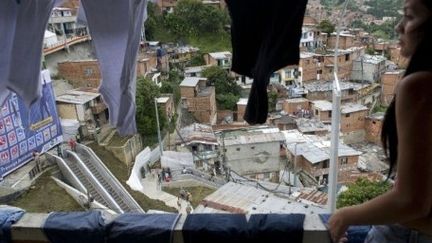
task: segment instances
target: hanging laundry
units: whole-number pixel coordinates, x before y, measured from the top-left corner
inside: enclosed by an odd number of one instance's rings
[[[85,17],[87,21],[94,44],[101,69],[102,79],[102,83],[99,89],[108,107],[110,124],[118,128],[118,132],[122,135],[126,135],[133,134],[137,132],[135,117],[136,106],[135,101],[136,79],[136,62],[142,28],[147,4],[147,0],[126,0],[122,1],[114,0],[82,0]]]
[[[267,86],[272,73],[288,65],[298,64],[299,58],[299,44],[302,32],[302,25],[307,3],[307,0],[274,0],[270,1],[254,0],[226,0],[232,21],[231,27],[233,54],[232,70],[239,74],[245,75],[254,79],[250,93],[244,119],[251,124],[263,123],[267,120],[268,106]]]
[[[28,107],[38,99],[41,95],[41,85],[39,81],[39,77],[41,65],[42,45],[45,31],[55,0],[22,0],[17,2],[16,0],[2,0],[0,3],[0,14],[1,18],[0,25],[0,90],[9,89],[13,91],[23,98],[25,105]]]

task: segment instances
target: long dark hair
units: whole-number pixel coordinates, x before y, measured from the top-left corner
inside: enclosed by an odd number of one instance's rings
[[[395,95],[387,110],[384,118],[381,135],[381,139],[384,151],[389,161],[390,166],[389,168],[388,177],[390,177],[396,165],[398,153],[397,147],[398,145],[398,140],[396,118],[396,97]],[[420,27],[422,31],[418,32],[422,39],[417,48],[410,61],[404,76],[407,76],[413,73],[421,71],[432,71],[432,63],[428,60],[432,54],[432,16]],[[422,0],[428,9],[432,11],[432,0]]]

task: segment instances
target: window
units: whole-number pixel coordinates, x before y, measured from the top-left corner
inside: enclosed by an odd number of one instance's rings
[[[93,73],[93,69],[91,68],[85,68],[84,73],[85,76],[87,77],[92,75]]]
[[[331,118],[332,116],[332,111],[329,111],[328,113],[328,117]]]
[[[255,146],[252,146],[251,149],[254,150],[255,148]]]
[[[350,55],[349,54],[345,54],[345,61],[349,61],[350,59]]]
[[[319,111],[317,110],[315,110],[315,115],[318,116],[319,115]]]
[[[322,70],[317,70],[317,74],[322,74]]]
[[[236,148],[236,151],[240,151],[241,149],[240,148]]]
[[[329,168],[329,160],[326,160],[322,162],[322,168],[325,168],[323,169],[328,168]]]
[[[348,113],[344,116],[346,117],[350,117],[350,113]]]
[[[342,157],[344,158],[340,158],[340,165],[347,165],[348,163],[348,158],[346,157]]]

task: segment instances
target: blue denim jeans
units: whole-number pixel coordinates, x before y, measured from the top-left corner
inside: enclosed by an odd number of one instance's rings
[[[432,237],[407,228],[400,225],[378,225],[372,227],[367,236],[364,243],[432,243]]]

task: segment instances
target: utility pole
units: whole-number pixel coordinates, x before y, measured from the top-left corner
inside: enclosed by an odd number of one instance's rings
[[[341,90],[338,75],[338,62],[339,44],[339,40],[341,29],[341,19],[345,15],[349,0],[345,0],[344,7],[340,17],[338,21],[337,28],[336,44],[335,48],[334,71],[333,91],[332,108],[332,119],[331,123],[332,127],[331,137],[330,158],[329,179],[328,182],[328,198],[327,205],[329,213],[334,213],[336,209],[336,195],[337,191],[338,169],[339,136],[340,126],[340,114],[341,94]]]
[[[158,141],[159,143],[160,154],[162,157],[163,153],[163,146],[161,138],[160,129],[159,119],[157,103],[157,98],[154,98],[155,110],[156,113],[157,127]]]

